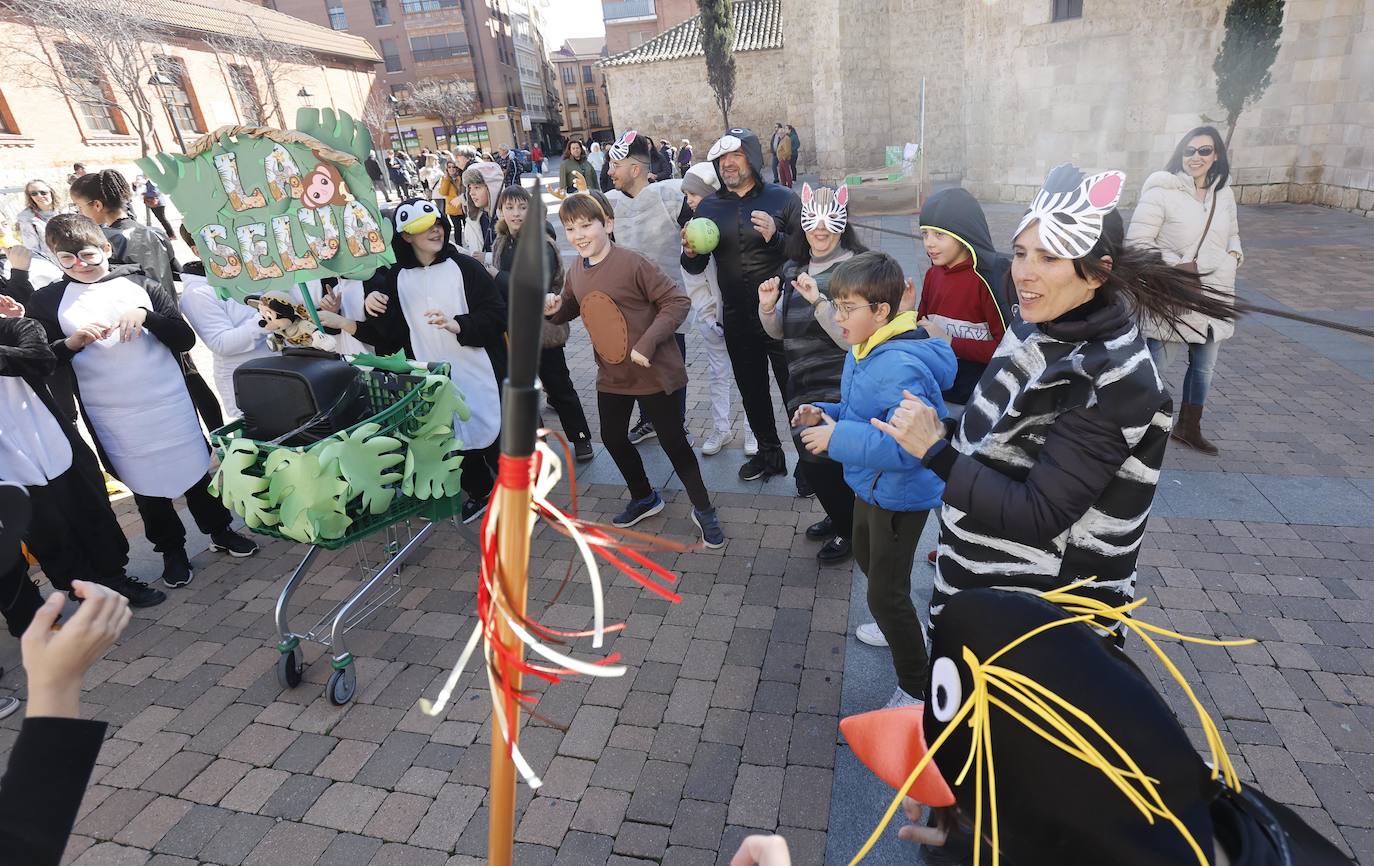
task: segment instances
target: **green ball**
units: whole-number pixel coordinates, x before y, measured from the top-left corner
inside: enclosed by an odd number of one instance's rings
[[[704,254],[712,252],[719,243],[719,231],[715,222],[708,218],[699,217],[691,220],[686,224],[686,236],[693,249],[698,253]]]

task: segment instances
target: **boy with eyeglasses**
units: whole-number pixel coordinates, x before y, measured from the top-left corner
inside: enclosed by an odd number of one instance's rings
[[[898,685],[888,707],[908,705],[925,699],[928,662],[923,627],[910,597],[910,577],[915,551],[929,510],[940,504],[944,482],[873,425],[874,420],[888,421],[905,396],[919,397],[943,416],[947,413],[940,393],[952,385],[958,363],[948,342],[920,335],[914,311],[899,312],[905,283],[900,265],[888,254],[873,251],[861,253],[835,267],[829,286],[837,324],[851,348],[844,365],[839,403],[802,404],[793,415],[792,426],[803,427],[799,438],[811,454],[824,454],[843,465],[845,480],[855,493],[852,545],[855,557],[868,582],[867,604],[892,654]]]
[[[170,587],[187,586],[194,575],[185,548],[185,529],[173,502],[183,495],[199,529],[210,537],[210,548],[237,557],[252,556],[258,549],[255,542],[231,530],[232,515],[209,491],[210,454],[177,357],[195,344],[195,333],[182,317],[169,290],[133,265],[110,266],[111,246],[98,225],[83,215],[57,215],[48,224],[45,237],[66,277],[35,292],[27,313],[44,326],[59,363],[71,364],[83,415],[105,464],[132,491],[149,540],[164,559],[163,582]]]

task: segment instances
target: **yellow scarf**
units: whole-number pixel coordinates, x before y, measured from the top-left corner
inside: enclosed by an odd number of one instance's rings
[[[887,323],[879,328],[869,339],[860,344],[856,344],[852,348],[856,361],[861,361],[874,349],[886,341],[901,334],[917,330],[917,314],[913,311],[906,311],[900,313]]]

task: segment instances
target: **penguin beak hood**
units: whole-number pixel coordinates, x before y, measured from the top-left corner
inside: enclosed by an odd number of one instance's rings
[[[437,221],[437,215],[433,213],[424,213],[412,219],[401,226],[402,232],[411,235],[418,235],[424,233],[434,225]]]

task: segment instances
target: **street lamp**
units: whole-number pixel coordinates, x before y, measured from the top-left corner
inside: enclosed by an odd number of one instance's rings
[[[398,109],[399,100],[393,93],[387,96],[392,109],[394,123],[396,128],[397,135],[406,153],[409,154],[409,150],[408,143],[405,139],[399,124]]]
[[[175,80],[158,70],[150,77],[148,84],[156,89],[167,113],[176,139],[184,154],[188,151],[185,143],[175,115],[170,97],[166,92],[165,88],[176,84]]]
[[[313,107],[310,100],[312,99],[313,95],[304,85],[297,93],[298,98],[300,98],[305,106],[309,107]]]

